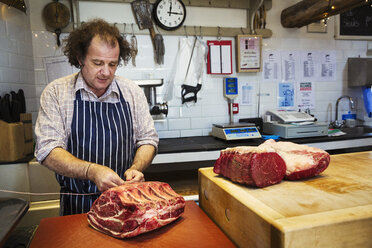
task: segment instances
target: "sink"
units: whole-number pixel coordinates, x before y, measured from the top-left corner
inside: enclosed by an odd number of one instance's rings
[[[356,127],[350,127],[340,128],[340,130],[348,134],[356,135],[360,135],[368,133],[372,133],[372,127],[368,126],[358,126]]]

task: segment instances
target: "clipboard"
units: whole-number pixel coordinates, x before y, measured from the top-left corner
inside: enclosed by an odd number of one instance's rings
[[[227,75],[232,74],[232,41],[230,40],[223,40],[225,41],[217,40],[209,40],[211,41],[207,41],[208,48],[207,65],[207,74]]]

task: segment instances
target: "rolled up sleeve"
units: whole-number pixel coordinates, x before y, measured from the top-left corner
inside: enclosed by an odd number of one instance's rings
[[[40,101],[40,107],[35,127],[36,143],[35,152],[35,156],[37,160],[41,163],[49,154],[54,148],[59,147],[66,149],[67,147],[67,139],[66,134],[65,123],[63,120],[64,116],[61,112],[60,104],[57,95],[58,92],[55,90],[52,84],[49,84],[44,90],[41,96]]]
[[[144,145],[154,145],[157,154],[159,140],[158,135],[154,126],[154,122],[152,117],[149,111],[149,108],[146,97],[141,89],[140,91],[137,92],[134,103],[135,107],[134,110],[134,127],[136,143],[136,147]]]

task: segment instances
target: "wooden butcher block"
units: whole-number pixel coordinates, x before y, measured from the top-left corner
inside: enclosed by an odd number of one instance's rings
[[[186,201],[185,213],[177,220],[165,226],[150,232],[142,234],[132,238],[122,239],[118,239],[99,232],[89,226],[86,214],[82,214],[42,219],[33,239],[30,246],[32,248],[57,248],[64,247],[68,248],[97,247],[113,248],[118,247],[155,247],[165,248],[170,247],[174,248],[183,247],[181,248],[208,247],[212,248],[221,247],[236,247],[232,242],[193,201]]]
[[[372,247],[372,151],[366,152],[332,155],[329,167],[320,175],[310,179],[298,181],[283,181],[279,184],[263,188],[256,188],[235,183],[214,173],[212,167],[199,169],[199,204],[205,211],[235,243],[242,247],[302,247]]]

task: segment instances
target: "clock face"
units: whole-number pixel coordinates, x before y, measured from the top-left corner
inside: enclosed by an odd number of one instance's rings
[[[163,29],[168,30],[174,30],[180,27],[183,23],[186,17],[186,10],[185,6],[181,0],[158,0],[155,4],[154,8],[154,12],[153,14],[157,25]]]

